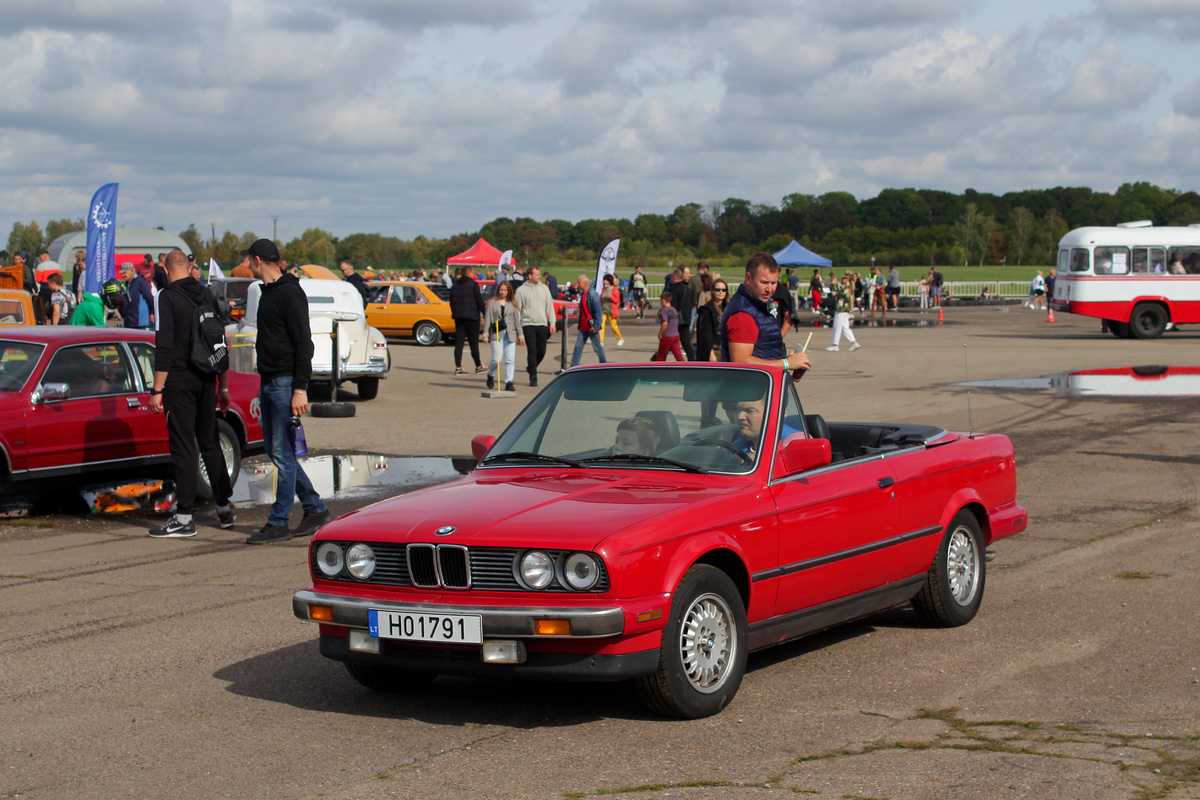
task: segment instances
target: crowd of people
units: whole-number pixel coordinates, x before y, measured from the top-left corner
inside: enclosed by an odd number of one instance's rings
[[[727,322],[732,301],[743,289],[731,293],[728,282],[700,261],[694,274],[688,265],[678,265],[664,279],[661,290],[651,288],[651,281],[639,265],[626,281],[607,273],[598,288],[585,273],[560,291],[549,275],[544,281],[540,269],[508,265],[483,272],[476,266],[461,266],[450,286],[449,301],[455,325],[454,375],[466,375],[470,370],[463,366],[463,351],[469,350],[476,374],[487,373],[487,387],[514,391],[515,351],[518,344],[527,348],[526,367],[530,386],[537,386],[537,370],[545,356],[548,339],[558,328],[554,299],[573,303],[578,322],[569,367],[580,364],[589,343],[600,363],[608,363],[604,334],[610,330],[617,347],[625,345],[619,321],[623,311],[640,320],[653,313],[660,345],[650,360],[725,361]],[[804,324],[798,313],[804,309],[827,310],[834,323],[833,351],[844,336],[850,343],[850,351],[861,347],[850,328],[850,311],[865,308],[885,314],[898,306],[900,291],[899,273],[893,268],[886,275],[876,268],[866,280],[857,272],[847,272],[836,281],[831,272],[827,282],[814,270],[809,297],[799,298],[799,280],[790,268],[782,277],[778,263],[763,261],[761,252],[750,261],[774,268],[768,296],[756,299],[782,336]],[[492,346],[491,360],[484,363],[479,342]],[[490,281],[494,286],[487,299],[480,283]],[[658,309],[651,307],[657,292]]]

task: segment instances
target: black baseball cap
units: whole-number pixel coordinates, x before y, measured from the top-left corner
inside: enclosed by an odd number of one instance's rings
[[[265,239],[259,239],[252,244],[248,249],[240,251],[242,256],[253,256],[258,258],[263,261],[272,262],[278,262],[281,258],[277,247],[273,241]]]

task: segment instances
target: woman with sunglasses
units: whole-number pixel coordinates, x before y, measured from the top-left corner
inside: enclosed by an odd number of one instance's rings
[[[702,298],[707,295],[708,300],[698,308],[696,335],[696,353],[698,361],[720,361],[721,343],[721,324],[729,299],[728,285],[722,278],[711,282],[711,288],[705,289],[702,282]],[[709,279],[708,275],[703,275],[702,280],[706,283]]]

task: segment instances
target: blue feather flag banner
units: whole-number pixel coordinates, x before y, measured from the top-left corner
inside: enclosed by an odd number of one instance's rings
[[[87,218],[87,248],[86,255],[85,292],[101,295],[103,283],[115,276],[115,252],[114,252],[118,187],[118,183],[110,183],[99,188],[93,196]]]

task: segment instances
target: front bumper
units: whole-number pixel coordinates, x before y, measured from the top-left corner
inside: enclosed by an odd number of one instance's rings
[[[293,612],[298,619],[312,621],[308,606],[315,605],[332,608],[332,624],[367,630],[369,610],[412,610],[417,607],[424,613],[468,614],[482,616],[483,638],[549,638],[557,640],[622,636],[625,631],[625,613],[622,608],[536,607],[498,607],[458,605],[402,604],[352,598],[302,589],[293,596]],[[570,636],[539,637],[535,632],[536,621],[547,619],[570,621]]]
[[[444,648],[425,646],[409,646],[402,642],[383,640],[379,654],[365,654],[351,649],[347,638],[322,634],[320,638],[319,647],[321,655],[335,661],[419,672],[476,677],[514,676],[565,681],[622,681],[650,675],[656,671],[660,655],[659,647],[621,654],[529,652],[524,662],[512,664],[485,663],[480,658],[478,648]]]
[[[342,364],[339,369],[339,377],[343,379],[352,379],[362,377],[375,377],[386,378],[391,366],[385,362],[383,363],[353,364]],[[329,379],[331,372],[329,364],[313,363],[311,375],[314,380]]]

